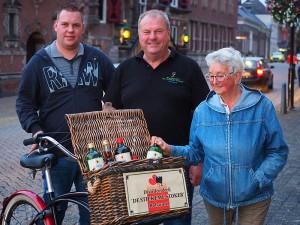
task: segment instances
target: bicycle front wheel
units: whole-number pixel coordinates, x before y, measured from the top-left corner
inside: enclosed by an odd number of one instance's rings
[[[3,219],[1,223],[1,225],[27,225],[31,223],[32,221],[44,207],[42,200],[38,197],[39,198],[35,198],[38,196],[33,196],[34,193],[29,192],[31,193],[25,193],[27,194],[22,193],[17,194],[10,198],[8,202],[5,207],[5,210],[3,215]],[[39,220],[36,224],[41,225],[52,225],[52,219],[47,218]]]

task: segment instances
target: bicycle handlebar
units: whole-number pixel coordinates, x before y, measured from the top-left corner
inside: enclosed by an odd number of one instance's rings
[[[41,137],[46,137],[46,134],[42,132],[38,133],[36,136],[26,139],[23,140],[23,144],[26,146],[34,144],[39,144],[40,141],[42,141]]]
[[[33,151],[34,152],[40,152],[38,153],[47,152],[48,150],[48,148],[43,147],[42,144],[43,141],[47,141],[51,143],[64,153],[66,155],[74,159],[77,159],[77,157],[62,145],[57,141],[53,138],[49,136],[45,136],[45,134],[43,133],[39,133],[37,136],[23,140],[23,143],[25,146],[35,144],[39,144],[39,148]]]
[[[31,138],[30,138],[23,140],[23,144],[26,146],[34,144],[37,144],[36,139],[37,138],[33,137]]]

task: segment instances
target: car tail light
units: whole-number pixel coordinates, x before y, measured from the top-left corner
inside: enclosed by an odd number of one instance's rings
[[[258,77],[262,77],[264,74],[264,70],[260,68],[257,68],[256,71],[256,73]]]

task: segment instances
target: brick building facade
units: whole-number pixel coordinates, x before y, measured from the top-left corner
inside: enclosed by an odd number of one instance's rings
[[[121,62],[124,58],[120,57],[120,49],[124,49],[120,42],[120,29],[125,25],[124,20],[131,32],[131,37],[126,48],[125,57],[137,41],[137,21],[140,14],[145,11],[154,8],[160,9],[168,13],[170,20],[172,32],[171,36],[172,38],[174,47],[197,60],[200,64],[204,63],[203,58],[209,52],[225,46],[234,46],[235,35],[237,24],[237,12],[238,2],[235,0],[75,0],[80,6],[84,14],[84,22],[86,26],[86,31],[84,35],[84,41],[100,49],[104,52],[111,58],[113,62]],[[3,22],[0,26],[0,97],[15,94],[22,69],[37,50],[52,42],[55,38],[55,33],[53,30],[53,23],[56,17],[55,12],[58,5],[61,1],[57,0],[3,0],[0,4],[0,18]],[[189,43],[183,43],[181,37],[184,32],[189,36]]]

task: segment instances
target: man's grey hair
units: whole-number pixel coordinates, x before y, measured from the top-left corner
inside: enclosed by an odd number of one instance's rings
[[[166,26],[169,31],[170,27],[170,22],[168,17],[166,13],[160,10],[154,9],[147,11],[143,13],[139,16],[138,23],[138,30],[140,30],[140,23],[142,19],[146,16],[160,16],[165,20]]]
[[[211,64],[216,62],[227,65],[233,73],[235,73],[239,71],[242,72],[244,71],[244,64],[243,59],[240,52],[232,47],[226,47],[210,53],[205,57],[208,67]]]

